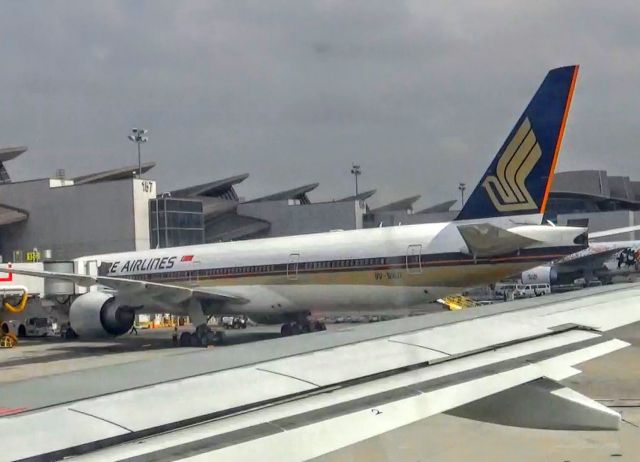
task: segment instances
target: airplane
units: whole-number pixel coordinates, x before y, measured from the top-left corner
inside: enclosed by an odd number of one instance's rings
[[[137,312],[166,313],[189,316],[196,328],[194,333],[184,332],[180,338],[180,345],[206,345],[220,340],[207,324],[208,315],[243,314],[260,323],[280,323],[283,336],[324,329],[323,325],[309,317],[312,311],[368,310],[419,305],[457,291],[461,288],[485,285],[574,252],[587,246],[586,227],[541,225],[558,156],[579,68],[575,65],[554,69],[548,73],[455,220],[450,222],[332,232],[89,256],[76,259],[76,273],[33,271],[13,268],[7,271],[18,274],[66,280],[91,289],[71,302],[69,314],[70,326],[81,337],[117,336],[129,332]]]
[[[487,306],[483,309],[438,313],[358,326],[348,330],[320,332],[312,335],[268,340],[252,344],[200,350],[143,361],[105,366],[9,383],[0,383],[0,432],[8,443],[6,455],[12,460],[152,461],[204,460],[286,462],[306,461],[442,413],[477,421],[523,428],[570,431],[610,431],[620,429],[621,414],[565,385],[580,372],[576,365],[627,347],[629,343],[616,338],[613,329],[640,321],[640,283],[589,288],[584,290]]]
[[[640,258],[640,241],[636,240],[626,241],[592,241],[592,239],[606,237],[622,233],[635,231],[640,229],[640,225],[612,229],[589,234],[589,247],[572,254],[568,255],[548,264],[543,265],[524,271],[519,275],[519,279],[524,284],[531,283],[568,284],[583,278],[585,285],[589,285],[594,280],[610,284],[615,277],[629,277],[638,272],[638,266]]]

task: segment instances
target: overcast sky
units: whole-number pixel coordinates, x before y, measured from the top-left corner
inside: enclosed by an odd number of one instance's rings
[[[458,196],[458,181],[475,184],[549,68],[578,63],[581,68],[558,170],[595,168],[640,179],[640,157],[637,146],[640,128],[640,1],[472,1],[252,1],[19,1],[0,2],[0,146],[27,145],[30,151],[6,166],[15,180],[50,176],[63,167],[69,176],[137,163],[135,146],[125,138],[133,125],[150,129],[150,142],[143,146],[143,158],[159,163],[151,173],[163,191],[246,172],[252,176],[237,188],[240,195],[250,198],[317,181],[321,186],[311,194],[312,200],[327,200],[353,194],[352,160],[362,164],[361,189],[377,188],[374,205],[421,193],[420,207]]]

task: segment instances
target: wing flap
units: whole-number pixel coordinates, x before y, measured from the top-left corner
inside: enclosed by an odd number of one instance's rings
[[[552,380],[544,377],[480,399],[445,412],[446,414],[489,423],[519,427],[553,430],[572,430],[576,431],[595,430],[618,430],[621,419],[620,414],[593,400]]]

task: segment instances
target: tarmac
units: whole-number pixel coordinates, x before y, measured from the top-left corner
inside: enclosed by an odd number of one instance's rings
[[[315,459],[316,462],[359,461],[434,461],[438,462],[468,460],[479,461],[569,461],[640,460],[640,322],[609,332],[611,336],[627,341],[631,346],[609,355],[584,363],[577,368],[584,372],[567,380],[566,385],[621,412],[624,419],[619,432],[571,432],[523,429],[478,422],[445,415],[439,415]],[[166,358],[187,353],[198,348],[176,348],[171,340],[172,328],[143,330],[115,339],[99,341],[68,341],[57,338],[25,339],[13,350],[0,350],[0,384],[40,377],[55,380],[55,375],[109,365],[130,363],[130,367],[141,361]],[[226,345],[234,345],[279,337],[279,328],[275,326],[257,326],[242,330],[227,330]],[[354,324],[328,324],[330,330],[354,329]],[[225,346],[218,346],[219,353],[223,353]]]

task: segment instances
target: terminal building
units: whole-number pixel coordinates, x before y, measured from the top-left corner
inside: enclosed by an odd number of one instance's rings
[[[640,181],[636,181],[627,176],[609,176],[605,170],[583,170],[556,173],[548,203],[545,218],[560,224],[566,224],[569,220],[588,219],[590,231],[601,231],[609,229],[632,226],[640,224]],[[617,235],[614,240],[640,240],[640,232],[636,231]]]
[[[21,262],[46,258],[65,260],[82,255],[149,248],[149,200],[156,197],[155,182],[134,178],[135,167],[128,167],[71,178],[56,177],[13,182],[8,174],[5,163],[25,152],[27,148],[11,148],[0,151],[0,246],[0,252],[4,261]],[[144,173],[155,165],[149,162],[141,167]]]
[[[164,192],[157,191],[156,182],[148,178],[154,162],[142,164],[143,179],[138,178],[137,165],[68,178],[61,172],[56,177],[13,182],[6,164],[28,149],[21,147],[0,149],[0,251],[3,261],[24,262],[43,260],[67,260],[87,255],[320,232],[447,221],[452,220],[459,213],[451,208],[457,203],[453,200],[415,210],[419,195],[396,200],[378,207],[369,207],[369,201],[377,191],[371,190],[331,201],[312,201],[310,195],[318,186],[318,182],[299,186],[247,200],[236,192],[249,177],[248,173]],[[640,183],[625,176],[609,176],[606,171],[557,172],[549,200],[545,218],[564,225],[569,220],[588,218],[592,231],[640,224]],[[640,239],[640,233],[627,233],[618,239]]]

